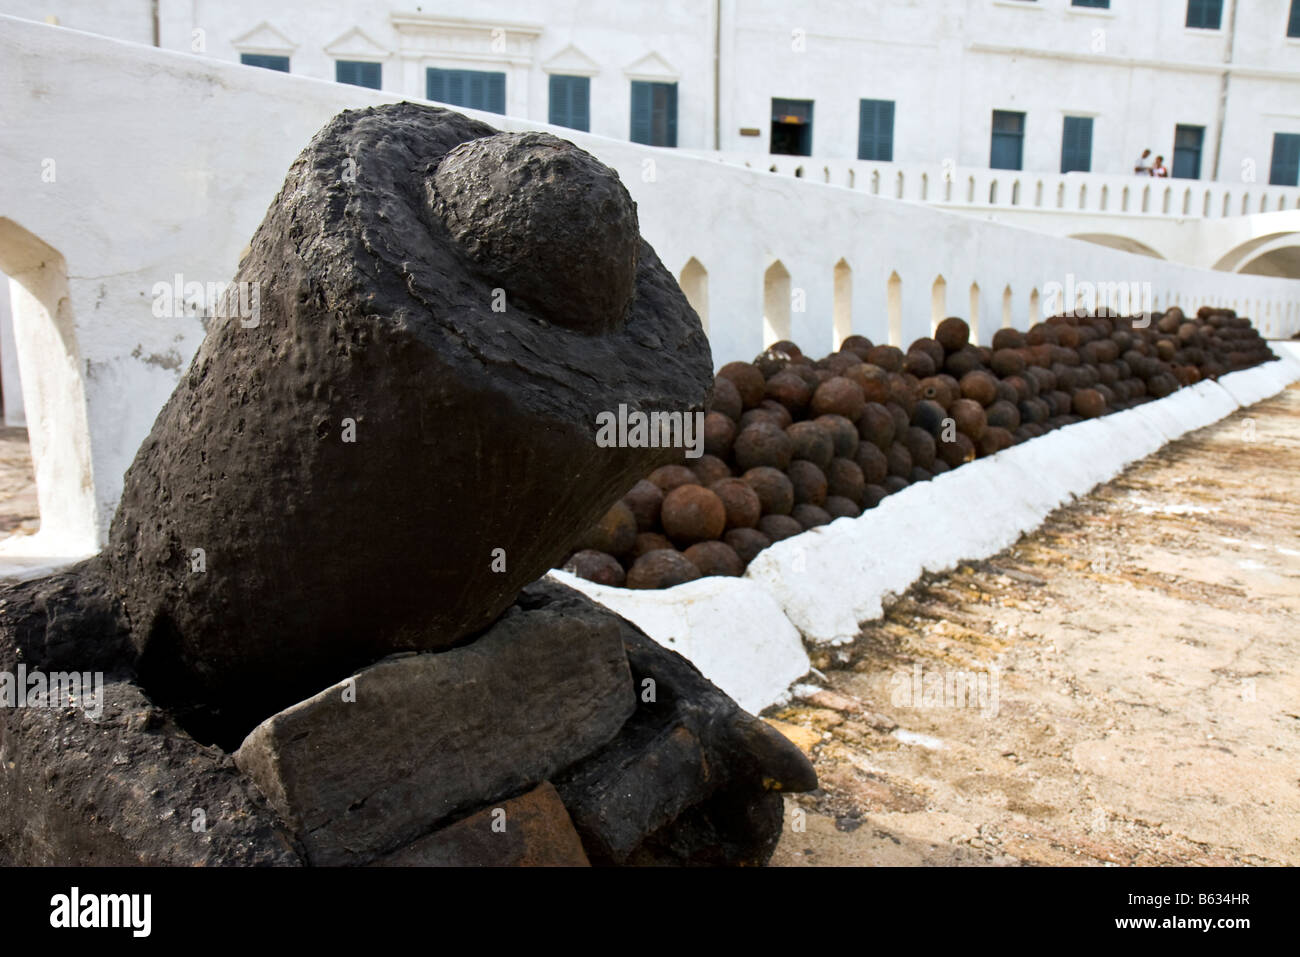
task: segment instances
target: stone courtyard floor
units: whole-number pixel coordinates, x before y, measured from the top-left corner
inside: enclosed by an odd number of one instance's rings
[[[822,790],[787,798],[786,830],[772,863],[779,865],[1018,865],[1300,864],[1300,385],[1167,446],[1067,508],[997,557],[925,579],[901,597],[850,646],[812,652],[821,677],[788,707],[771,709],[767,717],[814,758]],[[986,682],[984,705],[947,691],[961,672]]]

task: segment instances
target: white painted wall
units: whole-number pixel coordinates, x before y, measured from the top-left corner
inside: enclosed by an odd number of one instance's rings
[[[297,152],[340,109],[398,100],[398,96],[121,42],[0,17],[0,100],[6,108],[0,160],[0,269],[21,282],[28,271],[55,262],[66,272],[66,290],[53,300],[61,336],[31,328],[52,322],[33,309],[14,315],[42,502],[42,528],[101,541],[120,492],[123,473],[201,338],[202,325],[194,318],[158,319],[150,311],[152,286],[177,274],[202,282],[226,282]],[[1002,291],[1013,289],[1013,323],[1028,325],[1030,295],[1071,274],[1091,281],[1149,281],[1161,306],[1176,293],[1182,304],[1250,300],[1296,327],[1297,281],[1200,270],[847,189],[737,167],[618,140],[557,130],[617,169],[638,204],[642,231],[675,275],[693,256],[707,272],[710,335],[716,364],[752,356],[763,348],[762,275],[779,259],[807,305],[792,314],[792,337],[814,351],[832,348],[834,266],[842,257],[852,270],[852,329],[882,342],[889,336],[886,284],[892,272],[901,278],[901,342],[931,331],[930,288],[938,275],[947,281],[947,312],[967,313],[971,283],[979,283],[983,337],[1000,325]],[[70,357],[85,399],[32,392],[30,370],[66,369]],[[480,114],[505,130],[532,129],[539,124]],[[56,515],[46,513],[47,490],[53,499],[75,503]],[[37,240],[51,252],[36,256]]]

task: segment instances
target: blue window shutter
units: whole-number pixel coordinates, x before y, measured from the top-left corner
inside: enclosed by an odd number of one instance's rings
[[[553,125],[571,126],[570,114],[569,89],[567,82],[568,77],[556,75],[550,75],[548,82],[548,122]]]
[[[480,109],[504,115],[506,111],[506,76],[504,72],[484,73],[485,81],[485,95],[484,104]]]
[[[892,162],[892,145],[895,105],[893,101],[862,99],[860,103],[859,120],[859,141],[858,158],[864,160]]]
[[[671,84],[663,84],[666,88],[665,93],[666,127],[666,141],[660,145],[676,147],[677,143],[677,83]]]
[[[1300,185],[1300,134],[1275,133],[1270,172],[1270,185],[1289,186]]]
[[[241,54],[241,64],[269,69],[281,72],[290,72],[290,62],[289,57],[285,56],[258,54],[246,54]]]
[[[1287,37],[1300,38],[1300,0],[1291,0],[1290,10],[1287,31]]]
[[[1192,28],[1212,29],[1216,30],[1220,28],[1222,13],[1222,0],[1188,0],[1185,26]]]
[[[430,68],[426,70],[427,80],[426,99],[444,103],[448,102],[447,87],[447,78],[446,71]]]
[[[590,130],[590,77],[572,77],[571,82],[571,123],[569,124],[572,128],[586,132]]]
[[[552,75],[549,79],[549,104],[548,121],[552,124],[589,132],[590,77]]]
[[[631,81],[631,90],[630,141],[647,145],[652,142],[651,131],[652,96],[652,84],[641,81]]]
[[[498,72],[428,68],[426,72],[427,80],[427,99],[463,107],[505,114],[505,73]]]
[[[1067,173],[1073,171],[1090,171],[1091,161],[1093,121],[1091,117],[1074,117],[1066,116],[1064,120],[1061,157],[1061,173]]]
[[[382,64],[374,62],[352,61],[341,61],[336,61],[336,81],[342,83],[374,89],[382,89]]]

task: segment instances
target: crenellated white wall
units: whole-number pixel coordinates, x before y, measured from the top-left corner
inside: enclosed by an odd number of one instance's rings
[[[25,394],[41,497],[43,535],[87,551],[102,539],[121,489],[122,474],[203,335],[197,317],[155,318],[150,290],[178,273],[201,282],[226,282],[295,156],[317,130],[342,109],[398,100],[393,94],[260,70],[0,17],[0,97],[5,135],[0,138],[0,271],[33,288],[34,306],[15,311],[15,325],[24,377],[56,372],[62,391]],[[833,347],[834,267],[842,258],[851,270],[851,329],[881,342],[890,339],[889,279],[896,274],[902,291],[896,339],[904,344],[931,331],[933,283],[942,275],[948,292],[940,312],[966,315],[972,283],[978,283],[981,339],[1003,323],[1003,291],[1011,289],[1010,320],[1021,327],[1031,322],[1031,295],[1072,275],[1080,280],[1150,282],[1158,306],[1251,303],[1276,321],[1279,336],[1299,328],[1300,282],[1196,269],[871,194],[595,136],[557,130],[617,169],[638,204],[642,230],[674,275],[693,257],[707,272],[708,318],[715,363],[750,358],[764,347],[764,273],[779,260],[804,308],[791,313],[791,336],[812,351]],[[480,114],[485,121],[509,130],[540,128],[527,121]]]

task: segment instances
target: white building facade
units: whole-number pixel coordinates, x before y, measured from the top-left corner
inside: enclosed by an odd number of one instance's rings
[[[1130,174],[1143,149],[1162,156],[1174,178],[1295,186],[1300,172],[1300,0],[807,0],[625,0],[604,4],[566,0],[477,0],[469,17],[464,3],[395,1],[320,3],[313,0],[260,0],[0,0],[1,12],[174,50],[360,85],[654,145],[762,156],[796,154],[824,161],[864,160],[1062,173]]]

